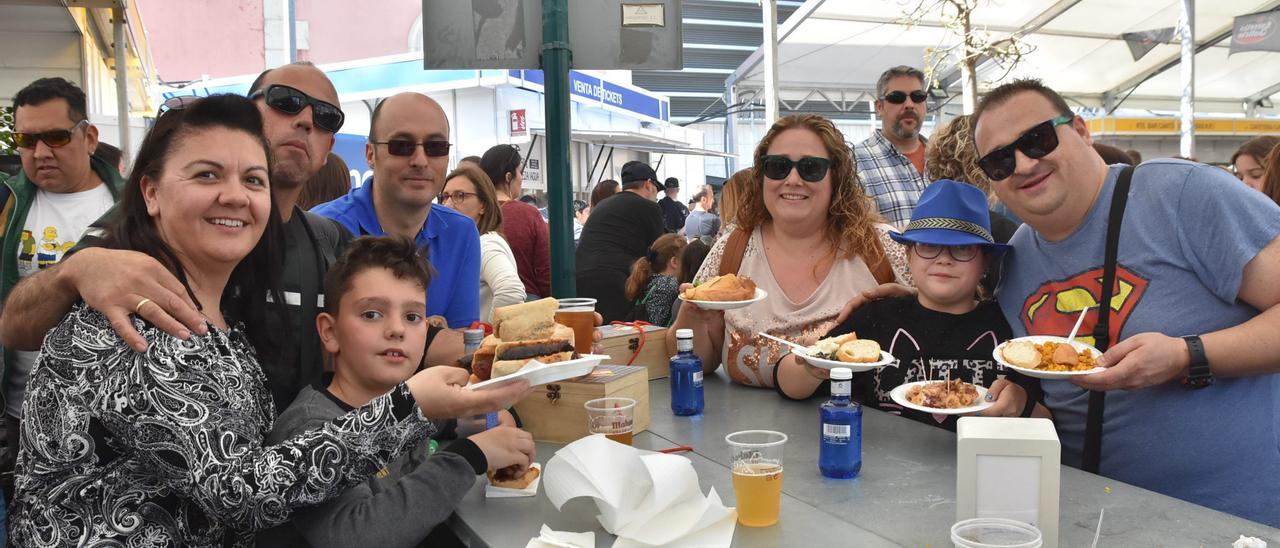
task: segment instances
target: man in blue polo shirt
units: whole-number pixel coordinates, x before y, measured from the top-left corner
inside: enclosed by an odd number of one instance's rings
[[[378,104],[372,115],[366,158],[374,173],[372,181],[333,201],[316,206],[311,211],[338,221],[356,236],[398,234],[413,238],[428,250],[428,258],[437,273],[427,290],[427,314],[444,316],[451,329],[466,328],[479,319],[479,277],[480,247],[478,233],[473,221],[458,212],[435,203],[444,182],[448,166],[449,128],[446,114],[437,102],[419,93],[407,92],[390,97]],[[431,356],[436,356],[442,342],[461,343],[460,333],[448,330],[433,341]]]

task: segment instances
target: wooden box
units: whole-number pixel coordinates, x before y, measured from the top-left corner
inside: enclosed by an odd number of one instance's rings
[[[612,358],[605,363],[624,365],[639,351],[631,365],[643,366],[648,369],[648,379],[666,378],[669,374],[669,362],[671,356],[667,353],[665,339],[668,328],[653,326],[644,326],[644,339],[642,347],[639,333],[634,326],[608,325],[595,328],[602,334],[601,345],[604,353]]]
[[[590,375],[576,379],[538,386],[532,395],[516,404],[515,408],[521,419],[524,429],[532,434],[535,440],[563,443],[569,443],[587,435],[587,417],[584,405],[589,400],[605,397],[626,397],[636,400],[633,421],[633,433],[645,431],[650,423],[649,408],[649,385],[644,366],[601,365],[596,367]]]

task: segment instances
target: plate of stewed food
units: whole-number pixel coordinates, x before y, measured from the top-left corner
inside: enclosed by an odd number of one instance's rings
[[[1002,365],[1031,377],[1046,379],[1060,379],[1093,374],[1106,370],[1096,362],[1102,354],[1098,349],[1081,342],[1055,336],[1029,336],[1009,340],[997,346],[993,353],[993,358]]]

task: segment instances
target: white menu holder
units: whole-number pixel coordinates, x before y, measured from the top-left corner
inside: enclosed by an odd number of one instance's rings
[[[1058,547],[1061,445],[1051,421],[1046,419],[1017,418],[963,417],[957,422],[957,521],[974,518],[1006,518],[1028,523],[1041,529],[1044,548]]]

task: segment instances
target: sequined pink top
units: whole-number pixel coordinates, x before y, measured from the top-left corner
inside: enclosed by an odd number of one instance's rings
[[[835,325],[835,320],[841,309],[858,293],[876,286],[876,280],[861,257],[838,260],[820,286],[806,300],[794,302],[786,296],[778,285],[764,251],[760,228],[753,231],[746,249],[738,274],[750,278],[770,296],[747,307],[725,312],[725,339],[721,359],[731,379],[736,383],[761,387],[773,387],[773,368],[782,355],[780,344],[757,335],[762,332],[807,345],[815,342]],[[899,283],[911,284],[904,248],[888,237],[889,225],[880,225],[882,242]],[[695,278],[695,283],[717,276],[729,232],[726,231],[713,247]]]

